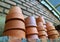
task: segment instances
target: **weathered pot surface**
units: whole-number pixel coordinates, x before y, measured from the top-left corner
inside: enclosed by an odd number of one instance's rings
[[[41,23],[46,24],[43,16],[40,16],[37,18],[36,19],[37,24],[39,22],[43,22]]]
[[[48,21],[47,23],[46,21],[46,26],[49,27],[49,26],[53,26],[53,23],[52,23]]]
[[[56,31],[58,30],[54,30],[46,32],[48,33],[48,35],[60,34]]]
[[[54,30],[56,29],[54,28],[56,27],[52,26],[47,27],[46,25],[46,27],[47,31]]]
[[[26,27],[31,26],[37,26],[36,23],[35,18],[32,16],[28,16],[30,17],[25,18],[25,21]]]
[[[18,18],[24,20],[24,16],[23,16],[21,8],[17,6],[15,6],[11,8],[7,16],[6,15],[6,20],[8,20],[14,18]]]
[[[13,20],[8,22],[7,22],[5,26],[5,30],[9,29],[16,28],[24,29],[25,31],[25,24],[21,21],[17,20]]]
[[[41,30],[45,31],[46,29],[45,30],[44,26],[42,22],[38,22],[40,23],[37,23],[37,27],[38,31]]]
[[[58,39],[58,35],[53,35],[48,38],[52,39]]]
[[[47,33],[44,31],[39,31],[38,35],[39,33],[39,36],[45,35],[46,37]]]
[[[37,28],[33,27],[28,27],[30,28],[26,28],[26,31],[27,35],[34,34],[38,34]]]

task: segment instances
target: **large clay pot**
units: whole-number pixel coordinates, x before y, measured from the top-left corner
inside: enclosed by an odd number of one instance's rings
[[[44,31],[39,31],[39,36],[43,36],[42,35],[46,36],[48,34]]]
[[[26,29],[26,34],[29,35],[34,34],[38,34],[38,32],[36,28],[37,27],[29,27],[27,28]]]
[[[58,30],[54,30],[46,32],[49,34],[47,35],[52,35],[56,34],[59,35],[57,31]]]
[[[32,16],[28,16],[30,17],[25,18],[25,21],[26,27],[32,26],[36,26],[34,27],[38,26],[36,24],[35,18]]]
[[[26,37],[28,38],[26,39],[38,39],[38,35],[30,35]]]
[[[58,35],[53,35],[48,37],[51,39],[58,39]]]
[[[43,16],[38,16],[40,17],[36,18],[37,23],[42,22],[44,24],[46,24]]]
[[[7,22],[5,26],[5,30],[16,28],[25,30],[25,24],[21,21],[17,20],[13,20],[8,22]]]
[[[21,8],[17,6],[13,6],[10,10],[8,15],[6,16],[6,20],[13,19],[13,18],[17,18],[23,20],[24,20],[24,16],[23,16]]]
[[[37,28],[39,32],[41,30],[46,31],[46,29],[45,29],[43,24],[44,23],[40,22],[38,23],[37,24]]]
[[[16,37],[20,39],[25,38],[25,32],[21,30],[10,30],[5,32],[4,31],[3,35],[6,36]]]

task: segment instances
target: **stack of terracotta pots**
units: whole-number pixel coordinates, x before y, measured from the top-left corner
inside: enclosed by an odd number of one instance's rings
[[[46,27],[44,27],[45,22],[43,18],[42,17],[38,17],[37,19],[36,17],[37,27],[39,34],[39,38],[42,39],[46,39],[48,35],[47,35],[46,31],[47,33]]]
[[[47,32],[50,39],[57,39],[59,35],[57,31],[51,22],[47,22],[46,25]]]
[[[38,32],[36,26],[37,26],[36,23],[35,18],[32,16],[30,16],[25,19],[26,29],[27,38],[30,39],[38,39]]]
[[[16,37],[20,39],[23,38],[25,38],[25,26],[24,21],[24,17],[22,13],[22,10],[17,6],[15,6],[11,8],[8,15],[6,16],[6,20],[5,27],[3,35],[8,36]]]

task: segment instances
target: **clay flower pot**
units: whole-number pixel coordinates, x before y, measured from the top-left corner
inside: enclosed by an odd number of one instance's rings
[[[55,27],[53,26],[50,26],[48,27],[45,28],[49,31],[52,30],[55,30]]]
[[[25,30],[25,24],[21,21],[17,20],[13,20],[8,22],[7,22],[5,26],[5,30],[16,28],[17,30],[17,28]]]
[[[51,22],[47,22],[46,24],[46,28],[48,31],[53,30],[55,30],[55,28]]]
[[[16,18],[20,19],[24,21],[24,16],[23,16],[21,8],[17,6],[13,6],[10,10],[7,16],[6,15],[6,20],[7,20],[11,19]]]
[[[44,24],[46,24],[43,16],[38,16],[40,17],[36,18],[36,21],[37,23],[42,22]]]
[[[25,32],[21,30],[10,30],[5,32],[4,31],[3,35],[6,36],[16,37],[20,39],[25,38]]]
[[[46,29],[45,29],[43,24],[44,23],[40,22],[38,23],[37,24],[37,28],[39,32],[41,30],[46,31]]]
[[[48,35],[52,35],[57,34],[58,35],[60,34],[56,31],[58,30],[53,30],[48,32],[47,31]]]
[[[39,31],[38,35],[39,33],[39,36],[44,36],[42,35],[46,36],[48,34],[44,31]]]
[[[53,36],[49,36],[49,39],[58,39],[58,35],[51,35]]]
[[[34,27],[28,27],[30,28],[26,28],[26,34],[29,35],[34,34],[38,34],[38,32],[36,28]]]
[[[30,17],[25,18],[25,21],[26,27],[32,26],[36,26],[34,27],[38,26],[36,24],[35,18],[32,16],[28,16]]]
[[[46,21],[46,26],[53,26],[53,23],[52,23],[48,21],[47,23]]]
[[[29,35],[28,34],[27,39],[39,39],[38,36],[39,35]]]

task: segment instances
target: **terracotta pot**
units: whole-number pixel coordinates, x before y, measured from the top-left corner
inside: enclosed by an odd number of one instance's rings
[[[10,30],[5,32],[4,31],[3,35],[6,36],[16,37],[20,39],[25,38],[25,32],[21,30]]]
[[[6,15],[6,20],[13,19],[14,18],[18,18],[24,20],[24,16],[23,16],[21,8],[17,6],[13,6],[10,10],[7,16]]]
[[[30,35],[26,37],[28,38],[26,39],[38,39],[38,35]]]
[[[55,28],[51,22],[47,22],[46,24],[46,28],[48,31],[51,30],[55,30]]]
[[[53,26],[53,23],[52,23],[48,21],[47,23],[46,21],[46,26],[49,27],[49,26]]]
[[[39,31],[39,36],[43,36],[42,35],[46,36],[48,34],[44,31]]]
[[[43,24],[44,23],[40,22],[38,23],[37,24],[37,28],[39,32],[41,30],[46,31],[46,29],[45,29]]]
[[[34,34],[38,34],[38,32],[36,28],[34,27],[28,27],[30,28],[26,28],[26,33],[27,35]]]
[[[50,27],[46,27],[47,31],[54,30],[55,30],[55,27],[53,26],[48,26]]]
[[[58,39],[58,35],[53,35],[48,37],[51,39]]]
[[[38,16],[40,17],[36,18],[36,21],[37,23],[42,22],[44,24],[46,24],[43,16]]]
[[[25,18],[25,21],[26,27],[33,26],[37,26],[36,23],[35,18],[32,16],[28,16],[30,17]]]
[[[57,31],[55,30],[53,30],[48,32],[47,31],[48,35],[53,35],[55,34],[59,35]]]
[[[47,39],[49,37],[45,36],[41,36],[38,38],[43,39]]]
[[[5,26],[5,30],[15,28],[19,28],[25,30],[25,24],[21,21],[17,20],[14,20],[7,22]]]

